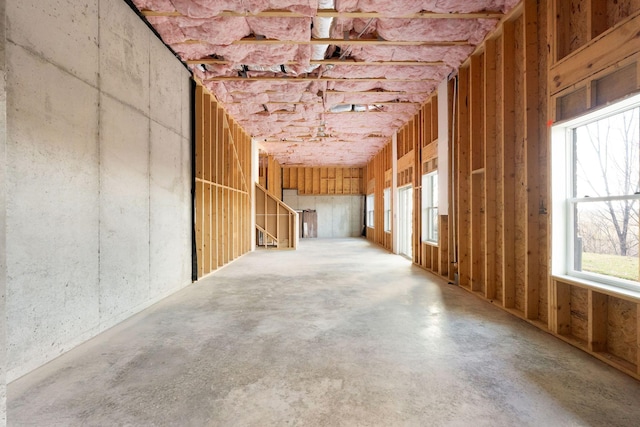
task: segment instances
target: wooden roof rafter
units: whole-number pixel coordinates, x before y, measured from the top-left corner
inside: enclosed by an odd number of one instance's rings
[[[410,78],[390,79],[382,77],[378,78],[348,78],[344,77],[340,78],[318,77],[312,77],[308,76],[302,77],[268,77],[264,76],[258,77],[237,77],[222,76],[218,77],[210,77],[203,80],[205,81],[276,81],[280,82],[287,81],[295,82],[302,81],[322,81],[345,82],[428,82],[439,83],[439,80],[429,79],[418,79]]]
[[[378,12],[340,12],[334,9],[321,9],[313,16],[309,16],[295,12],[283,10],[274,10],[264,11],[253,14],[249,12],[243,13],[244,12],[224,11],[213,16],[216,17],[267,17],[290,18],[310,18],[319,17],[323,18],[362,19],[372,18],[387,19],[500,19],[505,15],[498,11],[492,11],[465,13],[441,13],[424,11],[416,13],[396,15],[390,15]],[[176,11],[164,11],[142,10],[141,14],[146,17],[188,17]]]
[[[434,41],[386,40],[377,38],[349,39],[339,39],[323,38],[297,41],[260,38],[254,36],[250,36],[230,43],[233,45],[335,45],[347,45],[402,46],[435,46],[439,47],[462,46],[468,46],[473,44],[466,40],[442,41]],[[211,44],[204,40],[187,40],[172,45],[189,44]]]
[[[284,64],[270,64],[274,66],[279,65],[337,65],[360,66],[440,66],[447,65],[442,61],[358,61],[350,60],[326,59],[324,60],[310,60],[308,64],[304,64],[294,61],[290,61]],[[229,65],[238,64],[226,60],[210,58],[203,58],[201,59],[184,61],[186,64],[195,65],[201,64],[208,65]]]

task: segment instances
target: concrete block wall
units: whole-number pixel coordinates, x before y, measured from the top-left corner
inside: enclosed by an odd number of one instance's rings
[[[191,254],[190,163],[190,85],[188,73],[123,0],[12,0],[7,2],[7,204],[6,211],[7,303],[7,373],[9,382],[190,283]]]
[[[302,196],[298,194],[297,190],[283,190],[283,202],[295,210],[316,210],[318,223],[318,238],[336,238],[357,237],[361,236],[363,220],[363,196],[359,195],[337,195],[333,196],[329,195]]]

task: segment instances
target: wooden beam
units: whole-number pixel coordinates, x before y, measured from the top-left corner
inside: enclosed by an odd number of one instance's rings
[[[471,289],[471,222],[470,207],[471,209],[470,131],[470,70],[467,65],[459,69],[458,90],[458,100],[457,141],[453,142],[457,144],[456,152],[457,156],[457,203],[458,217],[457,232],[459,285],[464,288]]]
[[[588,292],[588,350],[595,352],[599,352],[606,351],[607,347],[608,306],[608,296],[590,289]]]
[[[485,143],[484,152],[485,180],[485,213],[484,217],[485,225],[485,289],[485,297],[491,300],[496,298],[496,264],[497,260],[496,253],[497,248],[496,241],[497,211],[496,213],[497,199],[496,192],[497,188],[496,171],[497,167],[496,146],[499,141],[496,129],[497,108],[496,104],[497,84],[497,60],[496,39],[486,40],[484,58],[485,79],[484,84],[484,107],[485,111],[484,120]]]
[[[515,109],[515,27],[513,22],[508,21],[503,24],[502,49],[501,57],[503,62],[502,79],[502,88],[503,99],[502,110],[503,130],[501,143],[502,147],[502,159],[503,164],[502,171],[503,197],[501,201],[501,208],[503,212],[502,243],[503,267],[502,282],[503,294],[503,306],[512,309],[515,305],[515,216],[515,140],[516,136]]]
[[[307,81],[312,82],[322,81],[343,82],[422,82],[436,82],[436,80],[430,79],[411,79],[407,78],[405,79],[399,78],[395,79],[383,78],[338,78],[316,77],[308,76],[310,77],[236,77],[222,76],[220,77],[210,77],[205,79],[204,81],[274,81],[283,82]]]
[[[525,299],[524,314],[527,319],[538,319],[539,315],[540,274],[540,222],[539,203],[541,199],[539,164],[539,155],[540,133],[539,129],[540,111],[540,106],[538,66],[539,62],[538,39],[538,2],[534,0],[525,0],[523,17],[524,45],[524,86],[525,90],[521,107],[525,113],[524,122],[525,130],[525,156],[527,201],[526,202],[526,230],[525,239],[526,253],[525,276]]]
[[[307,63],[302,63],[298,61],[288,61],[282,65],[338,65],[359,66],[440,66],[447,65],[442,61],[365,61],[346,60],[334,59],[327,59],[323,60],[311,60]],[[233,62],[221,59],[207,58],[201,58],[203,59],[188,60],[184,61],[186,64],[193,65],[201,64],[212,65],[224,65],[243,64],[240,62]],[[270,66],[281,65],[282,64],[268,64]],[[261,65],[268,65],[266,64],[261,62]]]
[[[374,38],[366,39],[338,39],[324,38],[298,41],[292,40],[260,39],[253,37],[247,37],[230,43],[233,45],[338,45],[342,46],[355,45],[360,46],[364,45],[385,46],[436,46],[440,47],[459,46],[467,46],[472,44],[466,40],[445,41],[409,41],[411,40],[397,41],[383,40]],[[171,45],[177,45],[184,44],[188,45],[193,44],[210,44],[206,41],[200,40],[188,40]]]
[[[484,296],[485,288],[484,276],[485,262],[484,251],[486,242],[484,215],[484,174],[485,170],[484,159],[484,106],[483,102],[484,76],[483,61],[481,55],[476,54],[470,57],[470,78],[469,101],[470,110],[469,119],[469,128],[474,130],[469,135],[470,140],[469,161],[472,175],[470,185],[471,193],[469,198],[470,204],[470,232],[471,236],[470,255],[470,283],[472,291],[481,291]]]
[[[315,17],[352,19],[363,18],[404,19],[501,19],[504,15],[500,12],[494,11],[470,13],[449,13],[423,12],[404,14],[391,15],[378,12],[340,12],[334,9],[321,9],[316,11]],[[306,15],[292,11],[280,10],[270,10],[255,13],[245,12],[223,11],[213,16],[218,17],[263,17],[296,18],[313,18]],[[187,17],[176,11],[156,11],[144,9],[140,13],[146,17]]]

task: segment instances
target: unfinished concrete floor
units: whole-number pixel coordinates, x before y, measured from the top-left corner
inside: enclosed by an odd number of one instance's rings
[[[519,425],[544,426],[638,426],[640,422],[640,383],[532,326],[414,266],[402,257],[392,255],[360,239],[302,241],[298,251],[260,250],[239,259],[212,276],[167,299],[10,385],[8,425],[19,426],[131,425],[214,426],[483,426]]]

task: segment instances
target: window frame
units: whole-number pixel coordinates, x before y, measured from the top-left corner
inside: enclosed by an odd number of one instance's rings
[[[438,198],[438,170],[433,171],[422,175],[422,204],[421,211],[422,219],[421,242],[437,246],[439,240],[438,219],[438,204],[437,200],[433,205],[434,198]],[[437,212],[435,216],[432,215],[433,211]],[[436,179],[435,184],[433,182],[434,178]],[[435,229],[435,235],[433,234]]]
[[[551,167],[552,186],[551,190],[553,207],[551,240],[552,244],[552,276],[566,276],[597,285],[603,285],[636,292],[640,291],[640,281],[634,281],[613,276],[575,269],[575,253],[576,207],[582,203],[593,203],[605,201],[624,200],[640,200],[640,194],[590,197],[577,197],[573,193],[573,187],[576,174],[575,165],[575,147],[576,129],[587,124],[636,108],[640,108],[640,95],[634,95],[608,106],[591,111],[581,116],[556,123],[551,128]]]
[[[374,228],[375,220],[375,194],[374,193],[366,195],[366,212],[367,214],[365,219],[365,223],[368,228]]]
[[[390,187],[383,189],[384,209],[384,231],[390,234],[391,230],[391,188]]]

